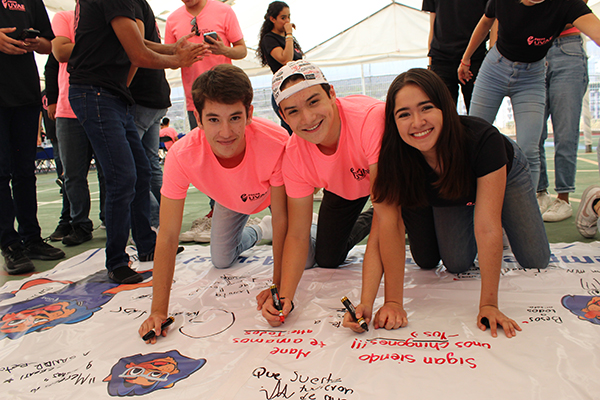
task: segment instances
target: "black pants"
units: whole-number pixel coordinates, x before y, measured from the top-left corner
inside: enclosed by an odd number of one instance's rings
[[[473,78],[464,85],[458,80],[458,75],[457,71],[461,61],[451,60],[451,61],[432,58],[431,63],[431,70],[437,74],[444,82],[450,91],[450,92],[456,105],[458,101],[458,88],[460,85],[466,107],[468,113],[475,80],[481,66],[483,60],[471,60],[470,70],[473,74]]]
[[[343,264],[349,251],[369,234],[373,215],[373,208],[361,212],[370,196],[363,197],[355,200],[348,200],[325,190],[319,213],[315,250],[315,258],[318,267],[334,268]]]

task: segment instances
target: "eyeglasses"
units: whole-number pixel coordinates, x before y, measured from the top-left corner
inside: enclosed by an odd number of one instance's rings
[[[167,372],[153,370],[149,370],[138,366],[134,366],[127,369],[126,371],[119,375],[119,378],[130,379],[141,377],[145,378],[151,381],[166,382],[171,374]]]
[[[196,19],[196,17],[194,17],[190,22],[191,26],[192,24],[191,32],[193,32],[196,36],[200,36],[200,33]]]

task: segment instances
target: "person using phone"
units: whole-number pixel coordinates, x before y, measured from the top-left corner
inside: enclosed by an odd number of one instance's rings
[[[191,88],[196,78],[202,73],[219,64],[226,63],[231,64],[231,59],[241,59],[246,56],[247,50],[239,23],[235,14],[230,6],[215,0],[185,0],[184,5],[171,13],[167,18],[165,30],[165,44],[174,43],[182,37],[192,32],[196,35],[188,40],[194,43],[206,42],[209,46],[210,54],[201,61],[192,66],[181,69],[182,79],[186,100],[186,107],[190,129],[196,128],[197,124],[194,114],[194,104],[191,92]],[[215,33],[215,37],[205,39],[204,33]]]
[[[48,54],[52,51],[51,40],[55,38],[42,0],[5,1],[0,9],[0,92],[0,172],[0,202],[2,209],[0,216],[0,246],[5,260],[4,269],[10,274],[20,274],[34,271],[34,266],[30,259],[59,259],[65,256],[64,252],[49,245],[42,240],[40,227],[37,218],[37,210],[35,164],[39,118],[42,107],[42,100],[39,82],[39,75],[33,52]],[[14,226],[16,217],[18,224],[18,232]],[[21,40],[21,32],[25,32]]]
[[[284,1],[275,1],[269,4],[260,33],[260,37],[257,52],[257,56],[260,61],[262,66],[268,65],[274,74],[284,65],[288,62],[302,59],[304,55],[298,42],[293,35],[293,31],[296,27],[291,21],[291,15],[289,6]],[[285,121],[281,118],[277,104],[272,95],[271,102],[273,109],[281,120],[281,124],[288,132],[291,135],[293,131]]]

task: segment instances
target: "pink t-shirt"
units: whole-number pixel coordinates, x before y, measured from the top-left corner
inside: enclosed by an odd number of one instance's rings
[[[173,140],[164,143],[167,150],[169,150],[174,143],[178,140],[178,136],[177,132],[174,128],[170,127],[166,127],[166,128],[161,129],[159,135],[161,137],[169,137]]]
[[[268,120],[255,117],[245,130],[246,147],[243,161],[235,168],[225,168],[219,163],[202,131],[197,127],[175,143],[167,154],[164,169],[163,184],[161,194],[171,199],[184,199],[191,184],[221,205],[236,212],[249,215],[260,212],[270,205],[270,187],[283,185],[281,164],[286,142],[289,136],[283,128]]]
[[[315,144],[308,142],[294,134],[290,138],[285,151],[282,167],[287,195],[293,198],[301,198],[312,194],[315,188],[323,188],[348,200],[353,200],[370,195],[370,185],[369,166],[378,162],[381,140],[384,128],[385,114],[385,103],[360,94],[336,99],[341,121],[341,129],[338,147],[335,153],[331,155],[324,155]]]
[[[203,34],[213,31],[217,33],[226,47],[231,44],[244,38],[236,16],[231,7],[216,0],[208,0],[205,6],[196,18],[199,30],[201,36],[193,36],[187,40],[198,44],[203,42]],[[188,111],[194,111],[194,106],[191,91],[194,80],[202,73],[217,65],[227,63],[231,64],[231,59],[221,55],[208,54],[203,60],[196,62],[190,67],[181,68],[183,86],[186,97],[186,106]],[[192,26],[191,21],[194,17],[182,6],[169,15],[166,22],[165,35],[165,44],[175,43],[179,39],[191,33]]]
[[[67,62],[61,62],[59,65],[59,72],[58,76],[59,94],[56,110],[56,117],[65,118],[76,119],[76,116],[72,110],[68,99],[69,87],[69,74],[67,71]],[[75,41],[74,18],[74,11],[63,11],[55,14],[54,18],[52,20],[52,28],[56,37],[61,36],[68,38],[73,44]]]

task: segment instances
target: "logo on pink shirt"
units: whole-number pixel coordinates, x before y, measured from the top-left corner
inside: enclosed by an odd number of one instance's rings
[[[249,201],[254,201],[259,200],[265,196],[266,194],[267,196],[268,191],[263,193],[247,194],[243,194],[240,196],[242,201],[244,202]]]
[[[26,11],[25,6],[24,4],[20,4],[13,0],[2,0],[2,4],[4,7],[6,9],[14,11],[20,11],[24,12]]]
[[[350,168],[350,172],[353,174],[354,178],[358,181],[360,181],[367,177],[369,174],[369,169],[359,168],[355,170],[354,168]]]
[[[532,36],[530,36],[527,40],[528,45],[538,46],[542,46],[550,42],[551,42],[552,38],[535,38]]]

